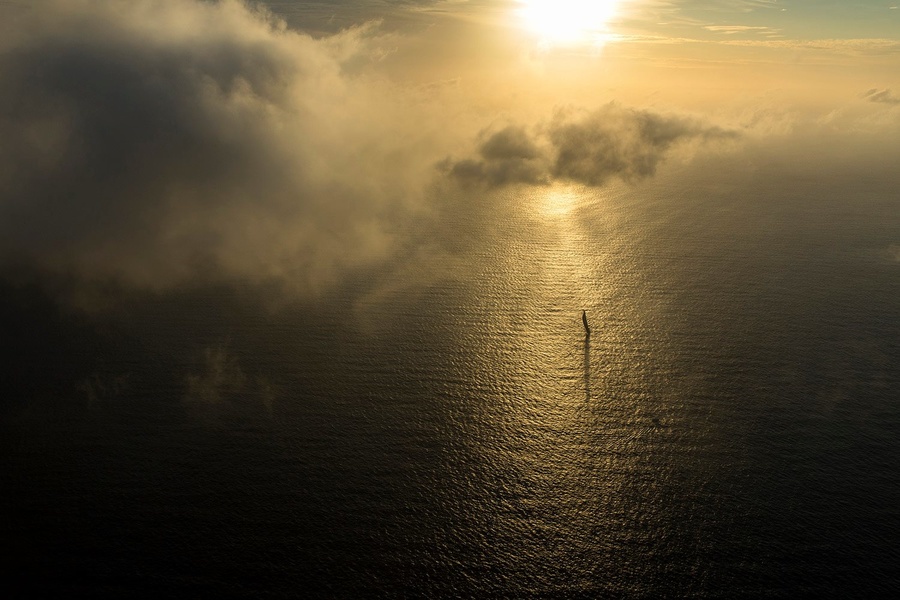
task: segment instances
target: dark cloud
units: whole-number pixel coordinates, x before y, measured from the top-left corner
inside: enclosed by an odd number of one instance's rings
[[[369,263],[389,252],[392,214],[423,186],[416,177],[433,161],[407,148],[408,112],[401,100],[355,73],[368,56],[379,54],[377,33],[368,26],[318,40],[287,30],[281,23],[238,2],[209,3],[144,0],[129,3],[79,0],[42,2],[21,13],[15,32],[0,43],[0,252],[4,258],[14,255],[57,269],[73,269],[94,276],[122,276],[144,286],[167,286],[214,271],[259,281],[277,278],[304,292],[325,285],[341,271]]]
[[[480,159],[465,159],[457,162],[447,161],[442,165],[454,177],[465,182],[485,182],[493,187],[515,182],[536,184],[547,182],[547,167],[544,153],[523,127],[509,126],[497,132],[487,135],[483,134],[479,149]]]
[[[657,114],[649,111],[629,109],[612,102],[591,113],[573,115],[559,113],[548,126],[529,134],[523,127],[509,126],[497,132],[482,136],[477,158],[445,161],[442,166],[450,175],[466,183],[478,183],[494,186],[518,183],[536,184],[548,182],[555,179],[572,181],[591,186],[600,186],[613,176],[632,181],[651,176],[671,148],[678,143],[734,139],[738,133],[683,117]]]
[[[900,104],[900,97],[895,96],[890,89],[885,89],[881,90],[873,88],[864,93],[862,97],[871,102],[882,103],[892,105],[896,105]]]

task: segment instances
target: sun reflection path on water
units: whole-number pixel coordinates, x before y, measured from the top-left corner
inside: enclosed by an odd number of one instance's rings
[[[579,200],[583,197],[583,191],[573,187],[554,186],[541,194],[537,194],[535,211],[541,215],[548,218],[561,218],[570,216],[573,210],[578,204]],[[567,223],[571,228],[571,222]]]
[[[665,435],[640,408],[652,399],[645,354],[637,350],[633,332],[652,328],[640,306],[628,306],[635,275],[628,265],[611,206],[601,192],[574,186],[553,186],[513,192],[505,200],[504,224],[476,262],[484,275],[464,312],[481,315],[478,328],[467,329],[465,343],[472,355],[459,382],[469,389],[461,395],[477,399],[467,422],[469,451],[485,480],[472,488],[476,505],[485,507],[485,514],[471,515],[498,540],[492,549],[507,548],[511,553],[493,557],[517,573],[544,572],[548,584],[556,575],[570,589],[593,586],[594,568],[624,561],[615,551],[650,542],[627,538],[634,532],[627,524],[633,520],[664,521],[661,498],[667,474],[652,462]],[[580,318],[583,308],[588,314],[593,332],[588,341]]]

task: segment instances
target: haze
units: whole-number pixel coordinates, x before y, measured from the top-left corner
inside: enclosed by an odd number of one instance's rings
[[[222,597],[882,597],[898,590],[900,417],[900,12],[895,1],[695,0],[343,0],[337,1],[41,0],[0,2],[0,336],[6,357],[0,389],[0,534],[14,554],[0,569],[14,597]]]

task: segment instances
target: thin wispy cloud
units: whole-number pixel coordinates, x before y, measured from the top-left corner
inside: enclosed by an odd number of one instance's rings
[[[749,34],[753,27],[762,35],[776,35],[781,38],[801,40],[820,39],[896,39],[897,21],[892,17],[890,7],[876,3],[843,3],[837,2],[805,3],[789,1],[749,1],[738,0],[715,2],[641,2],[632,10],[634,29],[648,35],[671,35],[675,37],[707,37],[711,34]]]
[[[715,42],[725,44],[752,47],[766,47],[776,49],[803,50],[818,50],[853,56],[867,55],[872,56],[900,54],[900,40],[892,39],[862,38],[860,39],[815,39],[807,40],[793,39],[771,40],[728,39]]]
[[[760,9],[765,9],[780,8],[779,0],[712,0],[701,3],[688,3],[677,0],[652,0],[649,2],[644,2],[648,6],[655,7],[659,9],[663,8],[675,11],[696,10],[720,12],[749,12]]]
[[[708,25],[703,28],[711,32],[728,35],[747,34],[759,35],[767,37],[778,37],[782,34],[780,30],[764,26],[732,25]]]
[[[891,105],[900,105],[900,96],[894,95],[891,89],[881,89],[873,88],[864,93],[862,97],[870,102],[881,103]]]
[[[883,38],[825,39],[773,39],[769,38],[763,39],[742,37],[738,38],[726,35],[715,38],[678,37],[642,35],[622,38],[621,42],[641,44],[698,44],[721,45],[768,48],[794,51],[803,50],[820,51],[849,56],[885,56],[900,54],[900,40]]]

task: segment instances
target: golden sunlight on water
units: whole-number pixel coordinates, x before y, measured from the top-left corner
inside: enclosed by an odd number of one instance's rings
[[[579,189],[572,187],[554,186],[554,187],[539,194],[534,195],[536,206],[532,209],[536,212],[547,217],[568,217],[579,200]]]
[[[561,187],[540,189],[508,201],[514,208],[507,233],[501,232],[483,258],[489,264],[466,311],[482,316],[463,342],[473,354],[467,370],[481,397],[468,439],[475,446],[468,449],[501,489],[505,510],[492,525],[500,537],[529,542],[509,545],[520,553],[506,561],[552,561],[593,552],[611,536],[624,534],[617,525],[634,506],[635,495],[649,502],[661,491],[667,470],[651,463],[659,444],[666,443],[669,433],[648,400],[648,389],[653,387],[633,331],[651,329],[652,315],[642,315],[640,304],[627,307],[628,282],[633,276],[619,254],[623,249],[611,235],[604,239],[604,229],[613,230],[602,211],[604,200],[581,189]],[[586,309],[593,333],[586,337],[581,320],[581,311]],[[592,231],[585,231],[584,212],[589,213]]]

